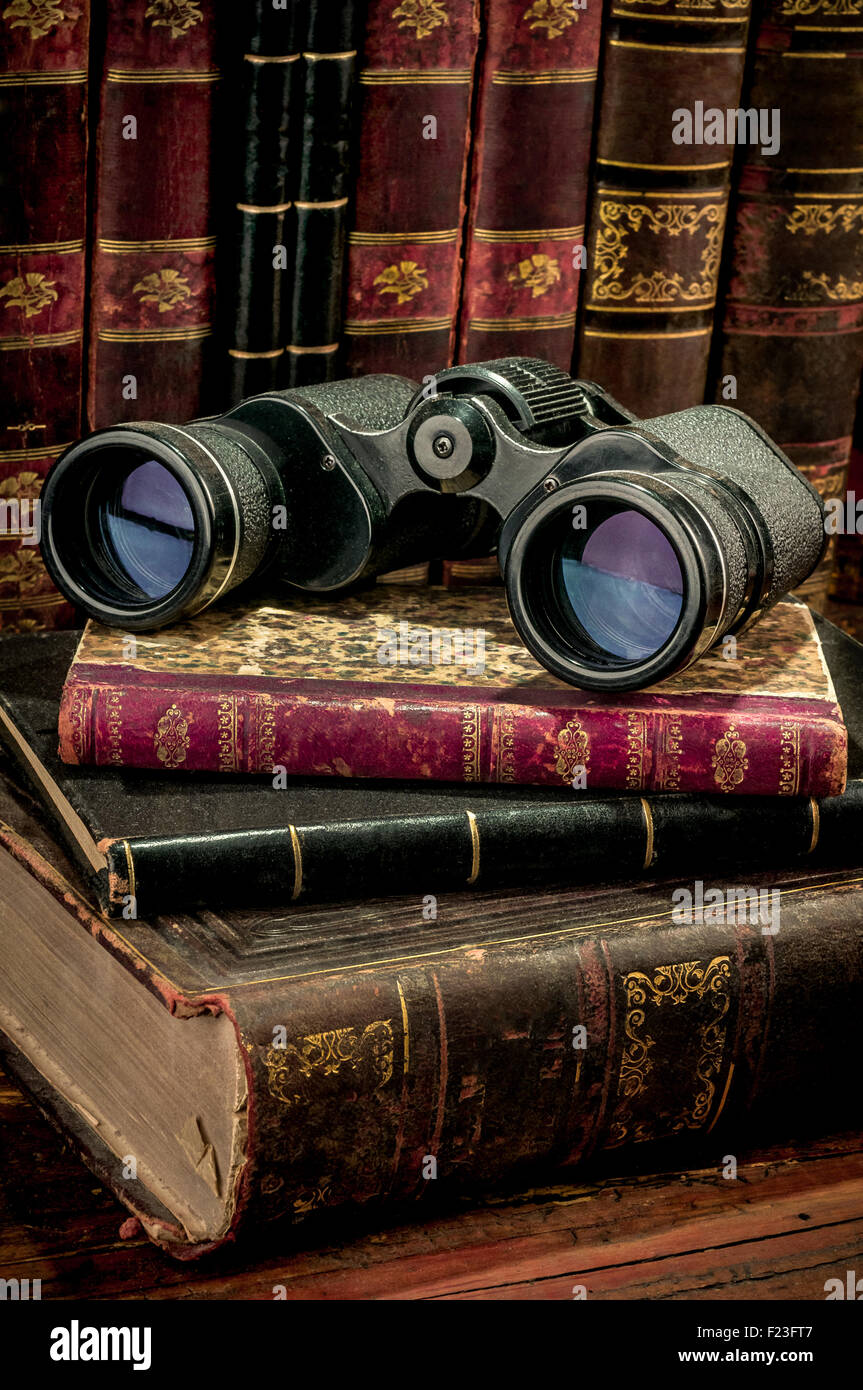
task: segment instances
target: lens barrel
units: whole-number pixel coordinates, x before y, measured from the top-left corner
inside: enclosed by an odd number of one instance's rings
[[[821,498],[749,418],[724,408],[704,407],[619,430],[603,430],[579,445],[558,464],[537,493],[515,509],[503,527],[499,551],[512,619],[524,642],[544,666],[565,681],[587,689],[621,691],[645,688],[690,665],[728,634],[739,633],[814,569],[826,545]]]
[[[100,431],[68,450],[51,470],[42,493],[43,553],[47,569],[60,590],[93,618],[131,630],[148,630],[192,616],[261,568],[273,543],[271,505],[284,495],[276,473],[252,440],[241,441],[222,430],[213,438],[213,426],[200,422],[183,427],[146,423]]]

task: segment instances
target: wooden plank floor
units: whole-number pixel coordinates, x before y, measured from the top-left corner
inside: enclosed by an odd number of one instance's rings
[[[0,1277],[42,1279],[42,1299],[272,1299],[278,1284],[292,1300],[399,1299],[570,1300],[581,1285],[590,1299],[824,1299],[824,1281],[863,1268],[863,1135],[844,1135],[740,1155],[737,1180],[723,1178],[718,1168],[606,1178],[497,1197],[433,1213],[414,1208],[409,1220],[358,1226],[343,1219],[327,1228],[298,1227],[273,1246],[238,1245],[200,1262],[176,1262],[140,1236],[122,1240],[118,1232],[128,1213],[96,1180],[10,1081],[0,1074]]]

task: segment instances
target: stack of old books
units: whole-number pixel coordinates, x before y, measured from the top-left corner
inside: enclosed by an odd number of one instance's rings
[[[726,660],[719,650],[648,692],[598,696],[558,682],[534,661],[511,628],[500,588],[459,593],[385,584],[339,600],[263,597],[215,607],[190,622],[137,636],[91,623],[81,632],[11,636],[0,644],[0,730],[5,751],[0,796],[0,1023],[5,1063],[158,1242],[177,1254],[204,1252],[248,1224],[348,1204],[412,1198],[596,1162],[641,1166],[672,1150],[681,1159],[859,1119],[836,1057],[851,1055],[863,984],[859,849],[863,810],[863,648],[793,599],[778,604]]]

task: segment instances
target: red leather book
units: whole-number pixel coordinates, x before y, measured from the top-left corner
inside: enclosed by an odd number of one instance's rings
[[[774,608],[738,646],[735,661],[715,653],[648,692],[611,697],[579,691],[549,675],[523,647],[509,620],[502,590],[459,591],[382,585],[352,597],[216,607],[187,624],[137,637],[132,659],[127,634],[89,623],[70,669],[60,709],[60,754],[65,762],[188,770],[535,784],[567,787],[821,796],[843,791],[848,738],[809,610],[792,602]]]
[[[8,4],[0,7],[0,404],[0,630],[25,630],[68,626],[73,610],[48,579],[35,543],[39,492],[49,465],[81,433],[86,219],[87,83],[90,18],[89,0],[74,0],[63,5]]]
[[[749,16],[749,0],[707,0],[694,6],[690,0],[611,0],[604,38],[596,156],[588,219],[588,256],[578,358],[578,375],[599,382],[637,414],[666,413],[703,401],[735,144],[727,138],[726,112],[737,107],[743,76]],[[721,112],[725,129],[718,143],[705,142],[705,115]]]
[[[863,159],[861,152],[861,111],[863,104],[863,21],[859,4],[838,5],[814,0],[765,0],[744,106],[782,110],[781,145],[773,157],[749,148],[738,182],[732,228],[733,246],[722,321],[716,396],[752,414],[825,497],[843,496],[863,354]],[[800,592],[812,602],[824,598],[833,562],[833,547]]]
[[[370,0],[360,76],[360,125],[355,223],[349,237],[345,334],[345,374],[385,371],[421,378],[453,363],[459,296],[473,76],[479,30],[476,0],[420,0],[416,3]]]
[[[212,376],[210,348],[214,316],[213,106],[218,74],[215,58],[217,5],[211,0],[185,4],[154,3],[150,0],[130,0],[106,6],[100,109],[97,136],[89,359],[88,415],[91,428],[140,419],[184,420],[201,413]]]
[[[835,562],[830,585],[830,597],[840,601],[863,603],[863,379],[861,379],[861,389],[858,401],[847,478],[847,492],[834,500],[832,506],[840,505],[835,524],[843,526],[837,536]]]
[[[513,352],[544,357],[568,372],[571,364],[582,251],[602,5],[528,3],[524,0],[486,0],[482,7],[485,44],[480,70],[470,177],[470,215],[466,237],[458,357],[463,362],[491,359]]]

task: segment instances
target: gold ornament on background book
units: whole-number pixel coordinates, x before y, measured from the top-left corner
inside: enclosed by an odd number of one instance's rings
[[[164,765],[166,769],[175,769],[184,762],[190,744],[189,727],[193,717],[184,715],[176,704],[172,704],[158,722],[153,737],[155,750],[158,758]]]
[[[78,20],[79,12],[67,13],[56,0],[13,0],[3,11],[4,21],[12,28],[26,26],[29,30],[32,39],[46,36],[50,31],[66,19]]]
[[[750,0],[678,0],[676,8],[682,11],[696,11],[700,13],[704,12],[707,19],[708,13],[719,9],[747,10],[750,4]],[[656,8],[661,8],[669,5],[669,0],[618,0],[618,4],[626,4],[627,8],[637,5],[650,5]]]
[[[149,19],[154,27],[170,27],[170,38],[178,38],[203,19],[200,4],[195,0],[153,0],[145,12],[145,19]]]
[[[541,296],[562,279],[558,260],[543,253],[537,253],[520,261],[516,267],[507,274],[508,282],[531,288],[531,297],[536,298]]]
[[[12,583],[16,586],[15,593],[22,600],[39,592],[46,586],[47,576],[39,558],[38,551],[34,548],[20,547],[15,550],[0,555],[0,584]]]
[[[399,20],[398,29],[413,29],[417,39],[428,37],[438,26],[449,24],[449,18],[442,0],[404,0],[392,12],[391,17]]]
[[[633,299],[634,303],[668,303],[678,299],[686,301],[706,300],[712,303],[715,298],[725,214],[724,204],[665,204],[627,203],[603,198],[599,206],[600,225],[594,251],[594,278],[590,289],[591,299],[606,301]],[[676,238],[685,234],[692,238],[698,233],[705,243],[700,257],[701,277],[686,285],[680,273],[658,269],[649,274],[634,272],[628,285],[623,282],[624,262],[628,254],[626,240],[630,232],[639,233],[643,228],[657,236],[661,234]]]
[[[389,266],[374,279],[373,284],[380,287],[378,291],[379,295],[393,294],[397,296],[396,302],[400,304],[408,302],[415,296],[428,287],[429,282],[426,271],[415,262],[406,260]]]
[[[808,270],[804,270],[799,281],[795,283],[782,283],[780,297],[783,301],[803,304],[820,302],[824,296],[833,301],[847,302],[863,299],[863,281],[847,280],[843,274],[832,281],[825,271],[818,275]]]
[[[11,476],[0,481],[0,498],[38,498],[44,479],[38,472],[28,470],[20,473],[16,476]]]
[[[730,791],[741,784],[749,765],[746,755],[746,746],[735,727],[731,726],[714,744],[714,755],[711,760],[714,771],[714,779],[722,792]]]
[[[858,230],[863,236],[863,207],[858,203],[839,202],[835,207],[825,203],[810,204],[796,204],[786,217],[785,228],[793,235],[800,231],[807,236],[812,236],[819,232],[823,232],[829,235],[837,227],[846,232],[853,230],[855,223],[859,223]]]
[[[0,288],[0,300],[4,300],[7,308],[16,307],[23,309],[26,318],[33,317],[59,298],[56,283],[48,280],[45,275],[37,272],[29,272],[24,276],[16,276]]]
[[[863,13],[863,0],[784,0],[781,10],[782,16],[808,16],[818,13],[826,17],[845,16],[857,16]]]
[[[559,37],[574,23],[578,22],[578,15],[573,11],[572,0],[535,0],[521,17],[529,23],[529,28],[533,31],[545,30],[545,37],[550,39]]]
[[[167,312],[186,302],[193,295],[188,280],[173,268],[163,268],[159,271],[150,273],[133,286],[133,293],[141,294],[141,303],[149,302],[157,304],[159,313]]]

